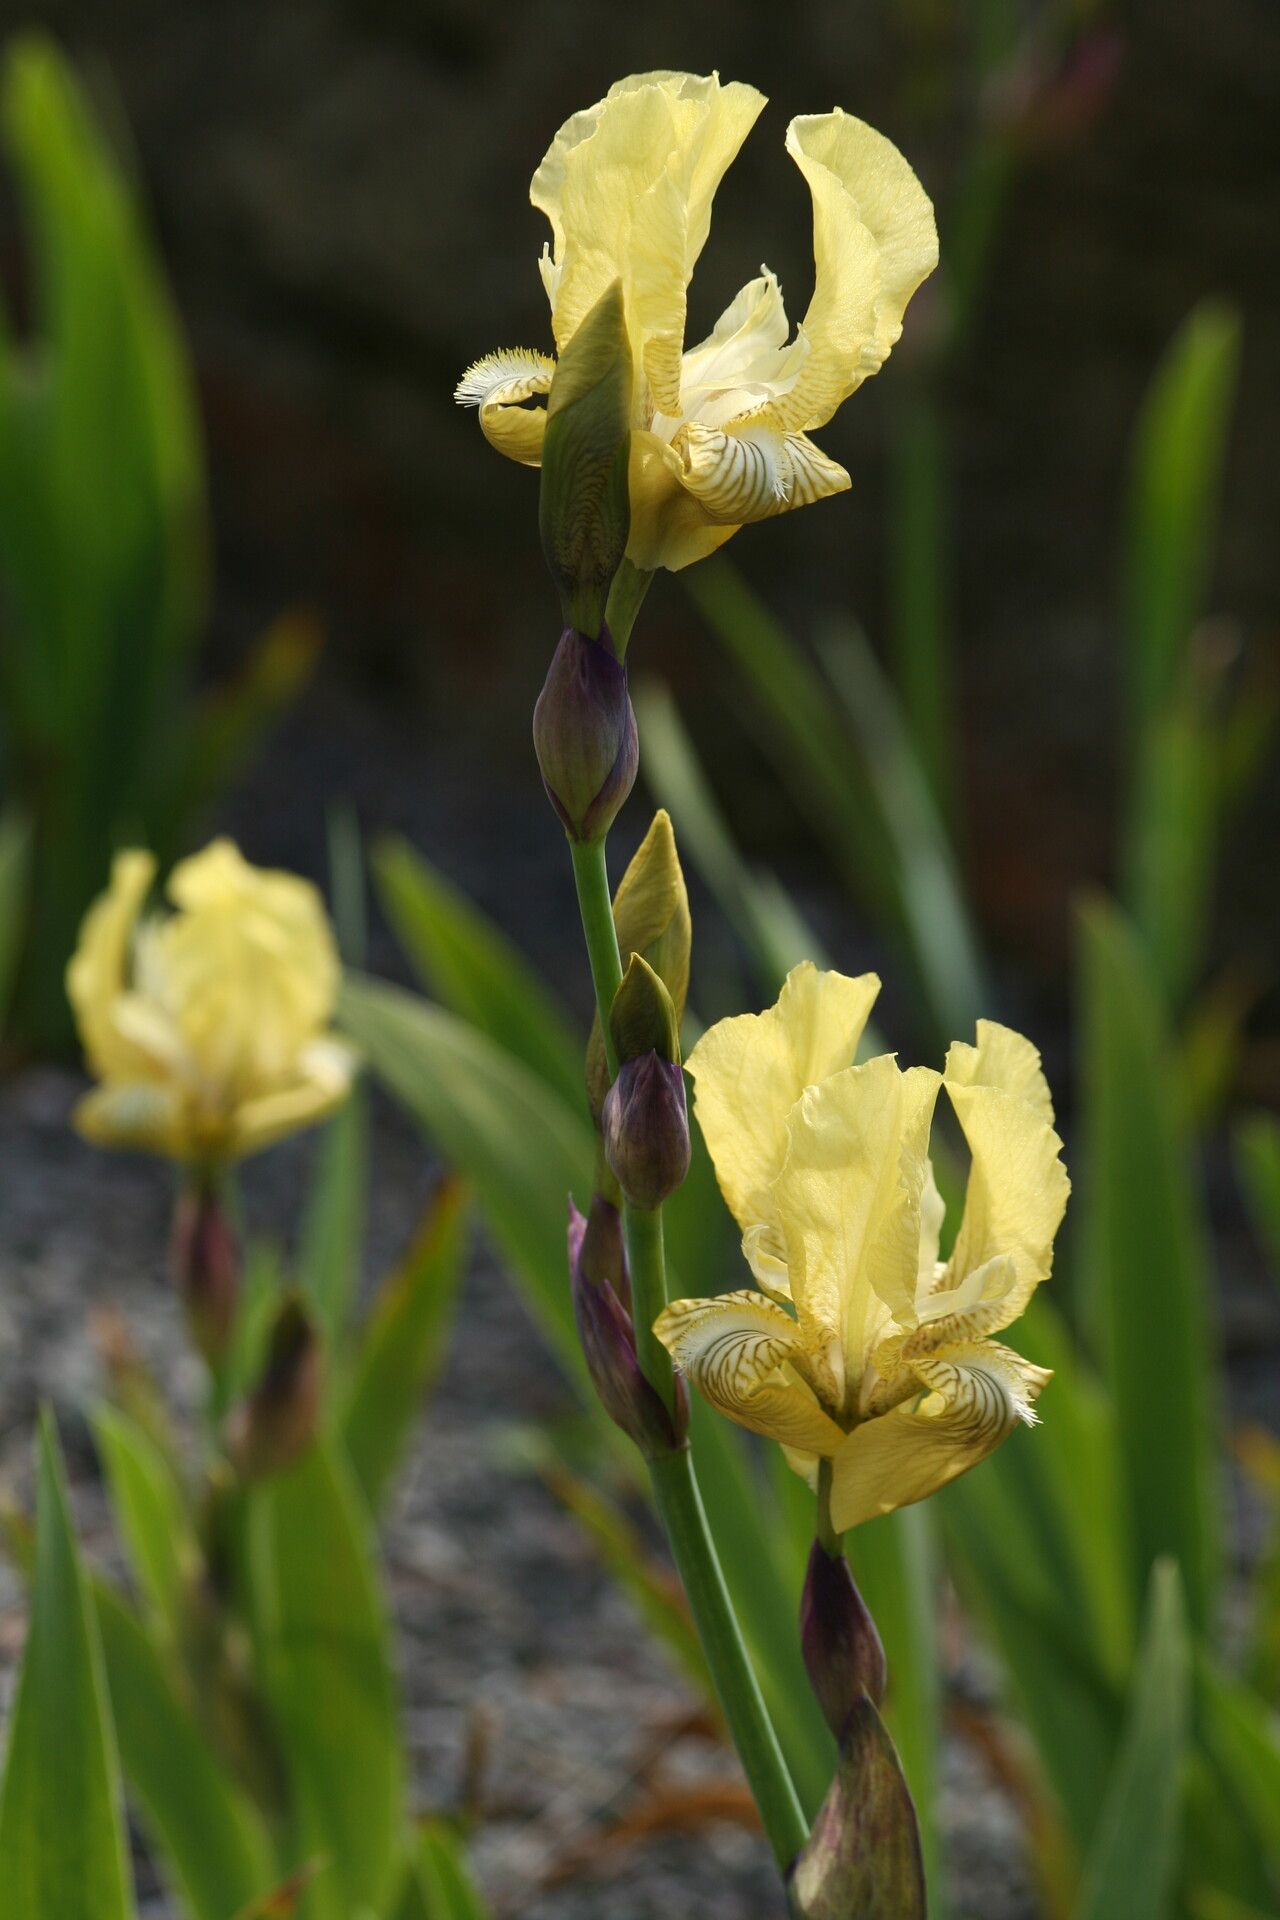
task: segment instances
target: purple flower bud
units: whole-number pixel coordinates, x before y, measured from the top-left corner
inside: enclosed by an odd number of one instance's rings
[[[585,1220],[570,1201],[568,1243],[574,1313],[588,1369],[605,1411],[647,1457],[673,1451],[684,1444],[688,1420],[687,1390],[682,1379],[677,1378],[675,1418],[640,1370],[631,1315],[626,1304],[630,1291],[620,1216],[613,1205],[597,1194]]]
[[[884,1650],[876,1625],[860,1594],[844,1556],[831,1557],[816,1539],[810,1554],[800,1613],[802,1649],[808,1677],[830,1728],[839,1740],[856,1705],[865,1694],[876,1707],[883,1701],[887,1679]]]
[[[533,738],[544,785],[569,837],[580,842],[603,837],[631,790],[638,766],[638,737],[628,690],[626,667],[615,657],[607,628],[596,641],[570,627],[563,632],[534,710]]]
[[[225,1435],[228,1454],[242,1477],[250,1480],[285,1471],[302,1457],[314,1439],[319,1416],[322,1380],[322,1349],[311,1317],[300,1296],[286,1298],[272,1326],[265,1362],[255,1387],[228,1415]]]
[[[193,1180],[180,1191],[175,1207],[170,1240],[170,1258],[175,1284],[184,1302],[193,1340],[210,1367],[219,1365],[228,1351],[236,1316],[241,1259],[236,1234],[217,1190],[205,1180]]]
[[[651,1050],[623,1063],[603,1105],[602,1128],[605,1156],[627,1200],[636,1207],[649,1210],[657,1207],[681,1185],[689,1170],[691,1148],[682,1068]]]

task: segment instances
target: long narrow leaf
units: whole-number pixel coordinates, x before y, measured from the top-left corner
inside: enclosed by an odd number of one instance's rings
[[[96,1583],[94,1597],[125,1778],[164,1877],[175,1882],[194,1920],[231,1920],[274,1880],[274,1864],[267,1830],[255,1806],[222,1766],[206,1729],[195,1719],[170,1668],[132,1609],[104,1582]]]
[[[299,1275],[304,1292],[317,1312],[334,1358],[341,1366],[347,1324],[359,1278],[368,1178],[368,1112],[363,1090],[357,1085],[341,1110],[328,1122],[320,1137],[307,1207],[302,1222]]]
[[[1098,1322],[1106,1381],[1115,1404],[1131,1531],[1134,1579],[1140,1591],[1158,1557],[1170,1554],[1180,1565],[1192,1621],[1202,1627],[1211,1617],[1218,1582],[1213,1395],[1215,1352],[1206,1296],[1205,1236],[1196,1201],[1196,1179],[1182,1132],[1159,1011],[1137,946],[1118,913],[1098,902],[1083,914],[1081,947],[1083,1108],[1087,1156],[1083,1195],[1083,1250]]]
[[[583,1051],[561,1006],[498,929],[403,840],[383,840],[375,851],[373,865],[380,898],[406,952],[428,991],[454,1012],[461,1015],[545,1080],[572,1109],[583,1104]]]
[[[349,1392],[341,1417],[341,1430],[356,1479],[373,1514],[381,1511],[430,1384],[444,1358],[461,1276],[468,1200],[463,1183],[451,1178],[438,1191],[408,1251],[382,1285],[362,1335]]]
[[[971,955],[951,941],[939,942],[935,928],[920,916],[920,902],[907,889],[894,830],[865,759],[862,742],[852,737],[822,675],[724,559],[717,558],[687,572],[687,590],[747,681],[765,723],[762,736],[780,773],[856,894],[866,901],[885,929],[901,940],[917,975],[934,1028],[945,1038],[970,1029],[979,1010]]]
[[[1274,1115],[1258,1113],[1241,1122],[1235,1136],[1236,1165],[1254,1228],[1266,1254],[1273,1278],[1280,1286],[1280,1122]]]
[[[6,1912],[26,1920],[131,1920],[134,1904],[125,1841],[119,1763],[108,1701],[98,1626],[73,1535],[62,1466],[52,1419],[42,1418],[37,1450],[37,1536],[30,1625],[20,1681],[10,1724],[7,1759],[0,1801],[0,1884]]]
[[[1087,1861],[1076,1920],[1167,1920],[1180,1851],[1179,1803],[1190,1728],[1190,1653],[1185,1610],[1177,1566],[1167,1559],[1154,1566],[1145,1627],[1123,1737],[1097,1836]]]
[[[591,1391],[578,1341],[567,1280],[565,1224],[569,1194],[589,1191],[595,1144],[584,1106],[576,1114],[526,1065],[454,1015],[401,990],[359,977],[348,977],[341,999],[341,1021],[374,1069],[447,1158],[474,1183],[489,1228],[510,1265],[525,1283],[525,1297],[555,1355],[590,1401]]]
[[[761,992],[774,997],[790,969],[806,958],[825,966],[821,943],[776,882],[752,869],[737,849],[667,686],[648,678],[634,688],[633,697],[642,744],[642,770],[650,790],[672,816],[683,856],[698,870],[751,959]]]
[[[345,1920],[366,1909],[377,1911],[389,1892],[402,1816],[403,1778],[396,1689],[390,1666],[387,1629],[370,1559],[368,1520],[346,1463],[334,1450],[317,1443],[298,1467],[253,1492],[249,1519],[250,1565],[263,1676],[293,1788],[295,1863],[323,1855],[328,1867],[305,1893],[298,1912],[308,1920]]]
[[[94,1409],[94,1434],[109,1486],[117,1528],[128,1555],[131,1571],[154,1622],[172,1639],[180,1637],[189,1594],[199,1566],[199,1553],[179,1484],[171,1468],[148,1435],[123,1413],[105,1404]]]

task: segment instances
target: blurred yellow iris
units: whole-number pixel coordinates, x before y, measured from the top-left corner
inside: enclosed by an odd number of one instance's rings
[[[341,969],[322,901],[314,886],[291,874],[253,868],[226,839],[175,866],[167,890],[173,913],[141,915],[155,875],[155,860],[145,851],[118,854],[108,889],[88,911],[66,981],[89,1068],[101,1083],[79,1103],[74,1120],[81,1133],[98,1144],[144,1148],[186,1163],[214,1166],[244,1156],[321,1119],[340,1105],[350,1090],[355,1063],[349,1048],[329,1032]]]
[[[713,194],[766,101],[752,87],[689,74],[657,72],[620,80],[600,103],[565,122],[534,177],[530,197],[553,227],[540,264],[559,352],[613,281],[621,280],[634,369],[630,471],[632,519],[628,557],[638,569],[681,568],[713,552],[741,526],[846,489],[850,476],[808,438],[882,364],[901,334],[904,308],[939,258],[933,209],[910,166],[886,138],[841,110],[792,120],[785,145],[805,176],[813,200],[815,287],[804,319],[792,341],[778,281],[767,267],[737,295],[706,340],[685,351],[686,291],[709,230]],[[536,351],[510,350],[490,355],[470,368],[456,390],[458,401],[478,407],[483,431],[499,451],[524,464],[539,465],[546,414],[536,397],[548,393],[556,362]]]
[[[795,1469],[812,1476],[820,1459],[831,1461],[831,1518],[839,1531],[922,1498],[978,1463],[1019,1423],[1034,1424],[1034,1401],[1049,1375],[990,1337],[1012,1324],[1051,1269],[1053,1242],[1070,1191],[1039,1056],[1028,1041],[1003,1026],[979,1021],[976,1045],[953,1044],[942,1072],[899,1066],[888,1054],[850,1066],[880,983],[873,974],[852,979],[805,964],[793,970],[772,1010],[719,1022],[689,1056],[697,1114],[726,1200],[743,1230],[743,1250],[761,1291],[673,1302],[655,1323],[658,1335],[704,1397],[731,1418],[782,1443]],[[938,1260],[943,1211],[927,1149],[939,1088],[945,1088],[970,1148],[971,1165],[962,1221],[949,1261]]]

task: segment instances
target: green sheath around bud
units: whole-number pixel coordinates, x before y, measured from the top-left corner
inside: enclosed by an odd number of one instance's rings
[[[569,837],[582,843],[602,838],[631,791],[638,765],[638,740],[625,669],[603,639],[597,641],[570,627],[562,635],[534,710],[533,740],[546,791]]]
[[[894,1745],[873,1702],[864,1691],[850,1715],[841,1738],[838,1768],[807,1841],[788,1873],[789,1907],[794,1920],[926,1920],[926,1894],[918,1826],[914,1807]]]
[[[624,557],[630,528],[628,481],[632,388],[632,364],[620,281],[615,281],[596,303],[562,351],[548,397],[546,429],[541,452],[540,529],[545,559],[561,595],[566,623],[595,639],[601,635],[610,587]]]
[[[662,979],[641,953],[633,953],[610,1009],[610,1027],[618,1061],[623,1064],[653,1050],[665,1061],[678,1064],[680,1058],[677,1016],[671,997]]]

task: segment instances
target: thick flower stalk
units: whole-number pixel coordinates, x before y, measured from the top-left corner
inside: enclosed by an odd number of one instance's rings
[[[744,1253],[760,1290],[672,1303],[654,1328],[675,1361],[710,1402],[738,1423],[781,1442],[794,1469],[829,1486],[830,1519],[836,1533],[923,1498],[977,1464],[1018,1426],[1035,1423],[1035,1401],[1049,1375],[992,1337],[1012,1325],[1051,1270],[1053,1243],[1070,1190],[1039,1056],[1029,1042],[1003,1026],[979,1021],[976,1045],[953,1044],[942,1072],[900,1068],[892,1055],[850,1065],[879,986],[874,975],[852,979],[805,964],[792,971],[774,1008],[721,1022],[706,1033],[689,1058],[697,1114],[726,1200],[742,1229]],[[972,1154],[963,1214],[950,1259],[938,1259],[943,1212],[927,1152],[935,1102],[945,1089]]]
[[[842,110],[793,119],[785,146],[808,183],[813,203],[815,283],[805,316],[792,339],[778,281],[767,267],[738,294],[704,341],[685,349],[687,288],[710,229],[713,194],[766,102],[753,87],[688,74],[656,72],[619,81],[603,100],[564,123],[534,176],[530,196],[553,230],[539,263],[559,355],[615,281],[621,285],[631,361],[628,560],[639,573],[684,567],[712,553],[743,526],[848,489],[850,475],[809,438],[882,365],[900,336],[907,302],[938,262],[938,243],[931,203],[909,165],[885,137]],[[455,398],[478,409],[482,430],[500,453],[529,466],[541,462],[555,358],[519,348],[476,361],[459,383]]]
[[[354,1055],[329,1029],[341,972],[336,947],[318,891],[300,877],[250,866],[230,841],[220,840],[174,867],[167,890],[172,912],[143,914],[156,863],[146,851],[124,851],[115,859],[110,886],[87,913],[66,982],[89,1068],[100,1083],[76,1108],[75,1124],[97,1144],[147,1149],[198,1169],[219,1169],[327,1116],[346,1099],[354,1075]]]

